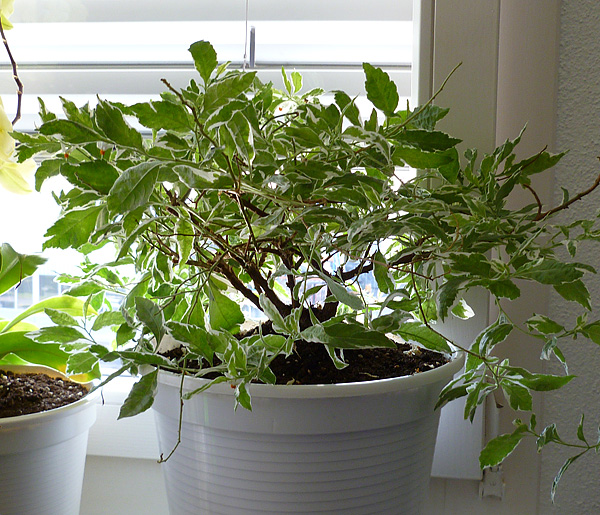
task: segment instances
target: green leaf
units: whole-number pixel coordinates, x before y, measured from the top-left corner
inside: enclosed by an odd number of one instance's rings
[[[131,127],[125,120],[122,111],[112,103],[100,100],[96,108],[95,117],[98,126],[109,139],[111,141],[119,145],[136,149],[143,150],[142,136],[139,132]]]
[[[390,114],[395,111],[399,101],[397,87],[386,72],[367,63],[363,63],[363,67],[366,77],[365,88],[367,93],[367,97],[376,108],[380,109],[384,112]]]
[[[450,354],[451,350],[443,336],[435,332],[421,322],[419,321],[409,321],[403,323],[400,328],[393,331],[393,333],[399,336],[408,342],[416,342],[431,350]]]
[[[448,150],[454,147],[462,141],[460,139],[454,138],[443,132],[419,129],[412,129],[401,132],[397,139],[398,139],[400,143],[407,143],[413,146],[429,152],[442,151]]]
[[[460,299],[458,303],[453,307],[451,311],[454,316],[462,320],[466,320],[472,318],[475,314],[473,310],[467,303],[464,299]]]
[[[584,422],[585,416],[583,413],[581,416],[580,422],[577,429],[577,437],[578,439],[586,444],[588,443],[584,433]]]
[[[118,419],[134,416],[147,410],[152,406],[157,389],[158,381],[158,369],[142,376],[139,381],[134,384],[129,394],[119,412]]]
[[[443,320],[447,317],[448,311],[454,304],[463,283],[469,279],[465,276],[459,276],[457,277],[449,277],[440,288],[438,294],[438,306],[441,319]]]
[[[411,147],[398,147],[393,151],[394,159],[398,158],[410,166],[417,169],[426,169],[431,168],[435,169],[449,164],[453,161],[453,157],[450,153],[430,152]]]
[[[282,77],[286,91],[291,94],[292,92],[292,86],[283,66],[282,65],[281,71]]]
[[[21,254],[17,252],[7,243],[3,243],[0,248],[0,295],[14,286],[20,283],[21,280],[33,274],[37,268],[46,262],[46,259],[40,256]]]
[[[581,278],[584,273],[577,269],[575,264],[571,263],[565,263],[549,259],[543,259],[526,265],[518,270],[518,276],[522,278],[533,280],[543,284],[560,285],[566,283],[570,283]]]
[[[83,300],[65,295],[62,295],[43,300],[33,305],[15,317],[8,325],[4,327],[3,332],[6,332],[22,320],[34,314],[42,312],[48,308],[61,311],[74,316],[83,316],[85,303]],[[93,308],[88,307],[86,315],[96,314],[96,312]]]
[[[94,321],[92,328],[93,331],[97,331],[105,327],[115,326],[123,324],[125,320],[121,312],[117,311],[106,311],[99,314]]]
[[[110,142],[107,138],[96,131],[80,123],[62,119],[57,119],[46,122],[39,128],[39,132],[44,135],[60,135],[66,144],[78,144],[104,142]]]
[[[377,251],[373,259],[374,268],[373,273],[379,289],[384,293],[389,293],[393,291],[395,286],[394,281],[391,275],[386,259],[380,251]]]
[[[125,257],[131,248],[134,244],[140,241],[140,235],[146,231],[152,230],[150,228],[158,222],[160,222],[166,218],[164,217],[160,217],[156,216],[158,217],[153,217],[143,221],[143,222],[136,224],[134,229],[121,244],[119,250],[116,261],[118,261]]]
[[[235,409],[239,405],[248,410],[248,411],[252,411],[251,400],[250,396],[247,390],[246,385],[244,381],[236,386],[234,393],[235,401]]]
[[[108,194],[111,188],[120,175],[116,168],[106,161],[102,160],[93,160],[95,161],[84,162],[77,165],[63,164],[60,171],[64,175],[73,174],[79,182],[102,194]]]
[[[209,318],[211,328],[215,330],[223,330],[232,332],[236,332],[239,325],[243,323],[245,319],[239,304],[230,299],[221,293],[211,280],[208,287],[209,303]]]
[[[347,367],[348,363],[344,362],[343,360],[339,358],[335,350],[335,347],[330,347],[332,346],[325,345],[325,348],[333,363],[336,368],[336,369],[341,370]]]
[[[355,125],[360,126],[360,114],[359,110],[352,99],[345,92],[337,90],[339,91],[334,91],[334,97],[337,104],[340,108],[343,115]]]
[[[464,397],[468,394],[468,385],[464,384],[455,385],[460,382],[458,380],[454,380],[445,387],[440,394],[440,395],[435,407],[436,410],[441,407],[450,402],[456,399]]]
[[[314,325],[301,332],[302,339],[312,342],[321,342],[337,348],[358,348],[383,347],[394,348],[396,345],[383,334],[377,331],[368,330],[363,325],[339,322],[334,324],[326,325]]]
[[[109,193],[107,204],[108,208],[111,213],[127,213],[147,204],[158,178],[159,168],[159,163],[155,162],[145,162],[127,169],[123,173],[115,182]]]
[[[237,73],[227,74],[222,80],[214,81],[207,87],[204,98],[204,107],[207,114],[210,113],[217,108],[226,104],[232,99],[235,99],[243,93],[248,91],[256,76],[256,72],[249,72]]]
[[[535,391],[550,391],[558,389],[570,382],[575,376],[571,375],[564,376],[560,376],[545,374],[527,374],[527,376],[519,380],[519,382],[528,388]]]
[[[397,331],[406,322],[408,318],[412,318],[412,314],[404,311],[398,311],[396,310],[391,312],[377,317],[372,320],[372,325],[373,329],[384,333]]]
[[[563,284],[554,284],[554,288],[565,300],[577,302],[585,308],[591,311],[590,294],[586,286],[580,279],[575,281]]]
[[[291,77],[294,88],[293,94],[294,93],[298,93],[302,88],[302,76],[299,72],[295,71],[294,71],[292,72],[291,73]]]
[[[331,277],[317,270],[317,274],[325,281],[333,296],[340,302],[355,310],[361,310],[365,308],[364,304],[361,298],[350,292],[349,292],[345,286],[341,284]]]
[[[169,321],[167,324],[173,338],[188,345],[190,351],[198,354],[204,357],[210,362],[212,362],[215,349],[211,346],[210,341],[211,341],[209,333],[203,327],[174,321]]]
[[[136,297],[135,300],[136,314],[138,318],[147,329],[154,335],[157,346],[161,341],[166,332],[164,325],[164,318],[162,310],[152,301],[143,297]]]
[[[185,265],[189,258],[193,248],[195,237],[195,232],[194,228],[187,218],[180,217],[177,222],[175,228],[177,244],[180,266]]]
[[[254,145],[252,129],[248,121],[241,113],[237,112],[232,117],[230,121],[220,127],[220,136],[227,142],[227,146],[233,151],[232,155],[236,152],[250,162],[254,159]]]
[[[212,73],[216,68],[218,64],[217,58],[217,54],[212,45],[206,41],[199,41],[194,43],[189,47],[189,51],[191,54],[195,64],[195,66],[203,80],[205,84],[208,84]]]
[[[551,489],[551,500],[553,503],[555,497],[557,488],[560,481],[562,477],[571,464],[588,451],[586,450],[582,452],[567,459],[561,467],[554,479]]]
[[[144,126],[157,131],[162,129],[183,132],[190,131],[191,127],[187,109],[182,105],[167,101],[153,101],[133,105],[132,108],[141,124]]]
[[[555,424],[550,424],[545,428],[536,440],[536,443],[538,452],[541,451],[544,446],[552,442],[556,443],[560,443],[561,439],[558,434],[557,429]]]
[[[103,290],[102,286],[93,281],[84,281],[71,287],[64,291],[65,294],[75,297],[85,297]]]
[[[528,389],[516,383],[508,381],[502,381],[502,387],[508,398],[511,409],[517,410],[530,411],[532,408],[532,396]]]
[[[70,315],[61,311],[50,308],[46,308],[44,311],[53,323],[57,325],[72,326],[78,326],[77,320]]]
[[[549,334],[556,334],[561,332],[565,330],[564,327],[548,317],[544,315],[540,315],[536,314],[528,319],[526,323],[530,330],[535,330],[542,334],[548,335]]]
[[[273,303],[262,293],[259,298],[259,302],[262,310],[273,323],[273,328],[276,332],[280,332],[286,334],[290,333],[283,318]]]
[[[218,174],[217,172],[203,170],[199,168],[186,165],[176,165],[172,169],[187,187],[195,189],[218,188],[226,188],[231,186],[232,182],[230,177]]]
[[[527,428],[524,426],[519,426],[513,433],[501,435],[491,440],[480,453],[479,460],[481,469],[498,465],[508,456],[512,453],[519,443],[526,435]]]
[[[92,374],[100,378],[101,374],[99,368],[99,360],[95,355],[88,351],[80,352],[70,355],[67,364],[67,374]]]
[[[322,141],[316,131],[309,127],[286,127],[284,130],[285,134],[291,138],[298,146],[309,148],[319,147],[322,145]]]
[[[37,342],[42,343],[59,343],[64,344],[84,340],[83,334],[77,329],[73,327],[57,326],[47,326],[49,327],[44,327],[36,331],[28,333],[28,337]]]
[[[35,173],[35,187],[36,191],[40,191],[42,186],[46,179],[53,177],[59,174],[61,167],[64,163],[64,159],[52,159],[48,158],[43,160],[39,166]]]
[[[0,359],[9,354],[12,354],[27,362],[44,365],[62,372],[66,372],[66,365],[68,357],[68,353],[61,349],[61,345],[57,343],[38,343],[25,336],[26,331],[15,331],[0,334]]]
[[[72,248],[76,249],[88,243],[91,235],[95,228],[98,217],[103,207],[94,205],[90,207],[73,209],[67,212],[60,218],[49,228],[44,236],[48,238],[43,245],[44,249],[49,248],[59,248],[63,249]]]

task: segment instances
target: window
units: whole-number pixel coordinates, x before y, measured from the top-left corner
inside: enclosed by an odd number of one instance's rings
[[[60,111],[59,94],[83,103],[99,94],[105,98],[132,101],[141,96],[157,95],[165,89],[159,79],[166,77],[176,85],[184,85],[196,74],[187,49],[195,40],[206,39],[214,45],[221,61],[231,61],[233,67],[250,66],[250,58],[263,79],[281,85],[281,66],[303,73],[306,90],[318,86],[328,91],[343,87],[347,91],[357,94],[364,92],[361,63],[365,61],[384,66],[399,85],[402,97],[410,96],[410,73],[412,58],[412,0],[375,0],[368,2],[357,0],[312,0],[301,2],[274,2],[267,0],[231,0],[213,1],[109,0],[65,0],[59,9],[43,0],[27,0],[19,3],[12,19],[15,28],[7,34],[25,87],[23,120],[17,125],[20,130],[33,130],[37,107],[36,96],[42,96],[49,107]],[[8,63],[0,67],[0,89],[7,109],[12,112],[16,106]]]

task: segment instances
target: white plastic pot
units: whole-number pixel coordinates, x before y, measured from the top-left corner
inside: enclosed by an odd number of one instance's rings
[[[69,405],[43,412],[0,419],[0,515],[78,515],[79,511],[89,430],[96,418],[96,405],[97,395],[91,394]],[[65,377],[50,368],[35,366],[3,366],[2,370],[18,372],[42,372],[52,376]]]
[[[434,407],[440,391],[463,366],[462,356],[439,368],[412,376],[361,383],[318,385],[275,386],[256,384],[250,386],[253,410],[234,409],[233,389],[228,384],[219,384],[185,402],[181,430],[181,444],[163,466],[171,515],[191,514],[216,515],[334,514],[341,515],[379,514],[386,515],[419,513],[428,488],[439,417]],[[181,376],[161,371],[154,407],[161,453],[168,456],[178,440]],[[198,388],[205,381],[187,377],[183,385],[183,392]]]

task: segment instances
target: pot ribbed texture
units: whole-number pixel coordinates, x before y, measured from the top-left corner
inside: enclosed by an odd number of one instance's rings
[[[462,366],[462,359],[457,359],[441,368],[411,377],[344,385],[274,387],[266,385],[251,385],[253,412],[240,408],[234,410],[233,390],[227,384],[219,384],[185,401],[181,426],[181,443],[163,466],[171,515],[197,514],[210,515],[378,515],[419,514],[427,492],[440,412],[433,409],[441,389]],[[187,377],[182,386],[180,375],[161,373],[154,408],[161,452],[166,457],[177,443],[179,430],[179,392],[198,388],[204,381]]]
[[[97,393],[92,393],[74,403],[44,412],[0,419],[0,515],[79,515],[80,504],[89,430],[96,419],[96,409]],[[40,372],[61,376],[57,372],[41,367],[2,366],[16,372]]]
[[[183,442],[172,457],[164,464],[167,488],[170,492],[169,504],[172,515],[205,513],[217,515],[316,514],[356,515],[379,514],[417,514],[426,493],[439,417],[432,416],[399,426],[350,433],[321,435],[278,435],[248,434],[183,424]],[[168,446],[177,440],[177,425],[158,416],[161,438],[170,443],[162,451],[168,452]]]
[[[0,456],[0,515],[77,515],[79,511],[87,445],[88,433],[86,432],[66,441],[47,447],[28,452]]]

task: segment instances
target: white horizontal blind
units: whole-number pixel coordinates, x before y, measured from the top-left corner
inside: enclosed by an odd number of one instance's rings
[[[165,88],[159,79],[167,77],[174,86],[183,86],[196,75],[187,47],[197,40],[208,40],[215,46],[220,61],[231,61],[231,67],[241,67],[250,60],[250,28],[255,34],[254,64],[262,79],[270,80],[282,88],[281,67],[302,72],[306,91],[319,86],[327,91],[342,89],[357,96],[364,93],[363,61],[384,67],[396,82],[402,99],[410,96],[410,75],[413,51],[412,38],[413,0],[309,0],[305,1],[239,0],[170,0],[64,0],[59,4],[42,0],[18,0],[12,20],[15,28],[7,34],[25,89],[23,120],[16,127],[21,130],[33,130],[38,96],[42,96],[50,107],[58,109],[58,95],[83,103],[98,94],[104,98],[133,102],[159,94]],[[0,59],[0,92],[9,112],[16,107],[15,90],[7,60]]]

